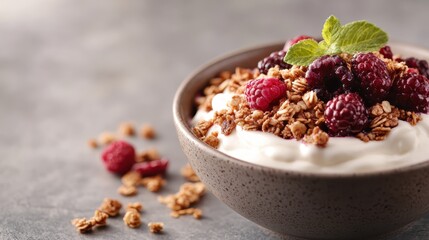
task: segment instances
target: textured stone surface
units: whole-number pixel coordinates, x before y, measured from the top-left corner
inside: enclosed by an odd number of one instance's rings
[[[153,122],[161,137],[153,142],[131,139],[140,149],[156,145],[164,155],[172,159],[168,185],[160,194],[174,193],[183,181],[177,170],[186,162],[179,146],[171,117],[171,104],[175,90],[182,80],[197,66],[215,56],[235,49],[283,39],[302,33],[317,35],[325,18],[330,14],[335,14],[344,22],[359,19],[371,20],[390,33],[391,39],[418,45],[428,48],[429,32],[423,29],[429,18],[425,10],[429,8],[429,1],[323,1],[245,1],[172,1],[163,3],[153,0],[146,1],[42,0],[25,3],[11,0],[0,1],[0,239],[153,239],[147,228],[131,229],[124,226],[121,218],[109,219],[109,226],[84,237],[75,232],[69,221],[75,217],[89,217],[104,197],[113,197],[124,201],[142,201],[147,210],[142,217],[145,226],[150,221],[165,221],[165,234],[155,237],[160,239],[280,239],[280,237],[260,228],[233,212],[209,194],[200,204],[206,216],[200,222],[190,217],[170,219],[168,209],[158,203],[154,194],[141,190],[137,197],[125,198],[118,196],[116,189],[120,184],[118,179],[103,170],[98,151],[92,151],[86,145],[86,140],[105,130],[115,131],[120,121]],[[429,216],[425,216],[393,240],[429,239]]]

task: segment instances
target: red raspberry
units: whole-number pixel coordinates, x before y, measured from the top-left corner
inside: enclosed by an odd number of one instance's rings
[[[399,79],[394,82],[391,93],[390,97],[392,102],[397,106],[408,110],[425,113],[429,113],[429,79],[422,75],[410,73],[406,73]]]
[[[390,47],[390,46],[387,45],[383,47],[379,50],[379,53],[383,55],[385,57],[383,58],[393,59],[393,53]]]
[[[326,55],[328,56],[323,56],[313,61],[310,65],[306,73],[306,79],[309,87],[315,91],[320,99],[324,101],[328,101],[333,97],[345,91],[350,91],[355,90],[356,86],[355,85],[356,83],[350,70],[348,69],[347,64],[341,57],[337,56],[330,56]]]
[[[128,143],[124,141],[116,141],[111,144],[103,150],[102,155],[102,159],[105,166],[107,170],[113,173],[119,174],[123,174],[127,172],[131,169],[135,162],[135,151],[133,146]]]
[[[348,94],[342,94],[335,97],[327,103],[326,108],[324,114],[326,124],[329,129],[330,134],[337,136],[347,136],[356,134],[362,131],[365,127],[368,121],[368,113],[363,102],[361,97],[356,93],[350,93]]]
[[[268,110],[273,103],[286,95],[286,86],[284,82],[276,78],[261,78],[252,80],[247,83],[245,93],[247,101],[252,109],[255,109],[264,111]]]
[[[385,63],[380,59],[371,53],[359,53],[354,56],[352,60],[352,70],[355,76],[360,83],[360,87],[361,95],[364,99],[367,104],[370,105],[380,102],[386,98],[392,85],[392,81],[390,77]]]
[[[296,36],[296,37],[287,41],[285,45],[283,50],[286,51],[288,51],[289,48],[295,44],[302,40],[309,39],[313,39],[315,38],[305,35],[299,35],[301,36]]]
[[[288,69],[292,66],[284,62],[284,58],[286,54],[286,52],[284,51],[277,51],[279,52],[274,52],[269,55],[269,56],[258,62],[258,68],[261,73],[266,74],[268,73],[269,69],[275,67],[276,65],[279,66],[280,69]]]
[[[155,160],[147,162],[135,163],[132,169],[137,172],[141,174],[143,177],[152,176],[160,174],[165,174],[166,171],[168,166],[169,161],[166,159],[158,159],[160,160]]]

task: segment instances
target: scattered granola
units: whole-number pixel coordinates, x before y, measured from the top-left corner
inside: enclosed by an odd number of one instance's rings
[[[155,175],[157,176],[150,177],[146,177],[142,178],[140,183],[150,191],[152,192],[156,192],[160,191],[165,184],[166,182],[161,175]]]
[[[205,191],[205,186],[202,182],[198,182],[196,183],[185,183],[180,187],[179,192],[173,195],[170,195],[158,198],[158,201],[164,204],[171,209],[176,211],[184,209],[189,208],[190,205],[197,202],[204,195]]]
[[[160,222],[150,222],[149,224],[148,222],[148,227],[151,233],[161,233],[164,227],[164,223]]]
[[[157,149],[155,148],[151,148],[149,149],[144,151],[137,154],[136,161],[137,162],[153,161],[154,160],[160,159],[161,157]]]
[[[183,215],[194,215],[192,216],[196,219],[201,219],[202,215],[202,210],[198,208],[186,208],[188,209],[184,209],[173,211],[172,211],[170,215],[175,218],[178,218]]]
[[[143,205],[139,202],[135,202],[133,203],[129,203],[126,208],[127,211],[133,210],[133,209],[140,213],[140,211],[141,213],[143,209]]]
[[[135,129],[133,124],[129,122],[124,122],[119,125],[119,127],[118,131],[121,135],[126,136],[131,136],[135,134]]]
[[[132,185],[123,185],[119,187],[117,191],[118,191],[118,193],[124,196],[132,196],[136,195],[138,191],[136,187]]]
[[[112,133],[108,132],[104,132],[100,134],[98,140],[100,143],[104,145],[109,144],[117,140],[117,137]]]
[[[97,148],[98,146],[98,144],[96,140],[94,139],[89,139],[87,143],[90,148]]]
[[[74,226],[75,226],[76,230],[80,232],[81,233],[85,233],[91,231],[96,222],[89,220],[88,220],[85,218],[76,218],[71,221]]]
[[[136,186],[140,183],[141,177],[140,173],[139,173],[135,171],[131,171],[122,176],[121,180],[123,185],[128,186]]]
[[[107,224],[107,218],[110,216],[106,213],[95,209],[94,216],[90,219],[94,221],[96,225],[101,226],[103,226]]]
[[[135,209],[129,209],[125,214],[125,215],[123,218],[124,223],[129,227],[132,228],[138,228],[141,224],[141,216],[139,212]]]
[[[187,164],[181,169],[181,173],[184,178],[189,181],[194,182],[200,182],[200,180],[199,178],[194,171],[190,165],[191,164]]]
[[[99,210],[106,213],[107,214],[111,217],[117,216],[119,214],[121,207],[122,209],[122,204],[117,200],[112,199],[108,198],[105,198],[102,203],[98,210]]]
[[[155,138],[156,135],[155,130],[152,125],[148,124],[145,124],[141,127],[140,132],[141,137],[142,137],[146,139],[151,139]]]

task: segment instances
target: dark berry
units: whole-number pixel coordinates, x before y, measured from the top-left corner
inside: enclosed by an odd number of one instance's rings
[[[254,109],[265,111],[269,109],[273,103],[286,95],[286,86],[284,82],[276,78],[261,78],[252,80],[247,83],[245,93],[247,101],[250,107]]]
[[[353,76],[351,72],[348,68],[346,63],[341,57],[334,55],[336,56],[324,56],[313,61],[310,65],[306,73],[306,79],[309,87],[316,91],[318,97],[323,100],[326,101],[330,100],[334,95],[337,95],[346,91],[351,91],[355,89]]]
[[[382,47],[379,51],[379,53],[383,55],[385,57],[383,58],[393,59],[393,53],[390,47],[386,45],[387,46]]]
[[[128,143],[124,141],[116,141],[111,144],[103,150],[102,155],[102,159],[105,166],[107,170],[113,173],[119,174],[123,174],[127,172],[131,169],[135,162],[135,151],[133,146]]]
[[[356,134],[360,132],[365,128],[368,121],[368,113],[363,102],[361,97],[356,93],[349,93],[347,94],[342,94],[335,97],[326,104],[326,108],[324,114],[326,126],[329,128],[329,134],[336,136],[347,136]]]
[[[392,102],[397,106],[407,110],[425,113],[429,113],[429,80],[425,76],[418,74],[406,73],[400,78],[394,82],[391,93],[390,97]]]
[[[412,57],[405,59],[405,62],[408,67],[417,69],[419,72],[419,73],[423,75],[427,78],[429,78],[429,66],[427,61],[426,60],[422,60]]]
[[[166,159],[160,159],[147,162],[136,163],[132,168],[135,171],[141,174],[142,177],[152,176],[160,174],[165,174],[166,171],[168,166],[169,161]]]
[[[301,35],[299,36],[298,36],[294,38],[287,41],[285,45],[283,50],[286,51],[288,51],[289,48],[295,44],[302,40],[309,39],[313,39],[315,38],[305,35]]]
[[[279,52],[274,52],[269,55],[269,56],[258,62],[258,68],[261,73],[266,74],[267,74],[269,69],[275,67],[276,65],[279,66],[280,69],[287,69],[291,68],[291,65],[288,64],[283,61],[284,58],[286,54],[286,51],[277,51]]]
[[[371,53],[359,53],[354,56],[352,60],[352,70],[355,77],[360,83],[360,89],[361,95],[367,104],[370,105],[380,102],[386,98],[392,85],[392,81],[390,77],[385,63],[380,59]]]

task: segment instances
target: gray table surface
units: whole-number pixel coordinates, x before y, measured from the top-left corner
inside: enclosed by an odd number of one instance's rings
[[[184,181],[178,171],[187,162],[179,146],[172,121],[171,106],[174,93],[181,81],[197,66],[220,54],[243,47],[285,39],[303,33],[318,35],[324,19],[333,13],[344,22],[366,18],[389,32],[391,39],[429,47],[428,13],[429,1],[361,1],[196,1],[141,1],[117,0],[113,1],[67,0],[11,1],[0,1],[0,239],[261,239],[281,239],[276,235],[262,229],[230,210],[212,195],[208,194],[199,205],[206,215],[201,221],[188,217],[173,219],[169,217],[169,210],[156,201],[156,195],[142,190],[137,197],[122,198],[116,192],[120,180],[104,170],[97,152],[86,147],[86,140],[106,130],[114,131],[120,122],[129,120],[136,123],[153,122],[160,137],[152,143],[137,138],[130,139],[140,150],[154,145],[172,161],[168,179],[169,183],[161,194],[174,193]],[[77,234],[69,221],[75,217],[89,217],[104,197],[118,198],[124,202],[142,201],[147,209],[143,216],[143,222],[162,221],[166,223],[165,234],[152,236],[145,227],[135,230],[125,227],[121,218],[109,219],[109,226],[86,235]],[[429,215],[392,239],[429,239]]]

